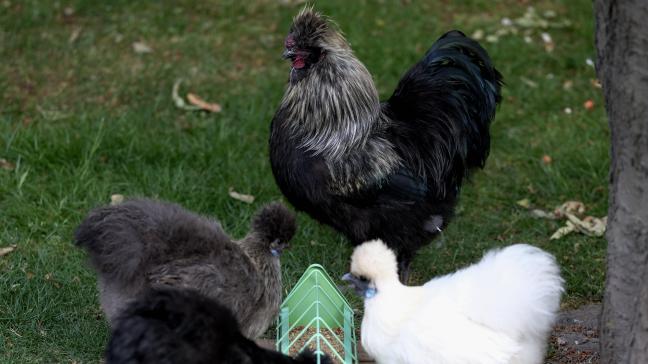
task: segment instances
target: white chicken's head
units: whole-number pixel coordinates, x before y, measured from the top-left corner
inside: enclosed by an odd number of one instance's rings
[[[358,294],[365,298],[370,298],[374,296],[380,288],[381,283],[398,281],[397,259],[395,254],[382,240],[372,240],[364,243],[356,247],[351,257],[351,268],[350,272],[344,275],[342,279],[351,283]]]

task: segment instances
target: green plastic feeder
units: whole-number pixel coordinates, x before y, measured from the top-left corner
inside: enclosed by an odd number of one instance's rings
[[[333,282],[331,278],[321,265],[313,264],[305,272],[296,285],[282,303],[277,326],[277,350],[285,354],[299,352],[310,346],[318,355],[318,364],[325,349],[333,361],[346,364],[357,364],[358,360],[352,308]]]

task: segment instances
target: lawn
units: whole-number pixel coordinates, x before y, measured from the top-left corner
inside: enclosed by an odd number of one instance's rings
[[[265,202],[283,199],[269,171],[267,144],[270,119],[281,98],[290,67],[281,58],[283,40],[293,15],[303,6],[293,1],[176,1],[77,1],[3,0],[0,4],[0,156],[0,249],[15,243],[18,249],[0,258],[0,363],[99,362],[109,331],[99,308],[94,275],[71,242],[73,230],[89,208],[109,202],[111,195],[146,196],[178,202],[193,210],[218,217],[227,231],[238,237],[246,233],[251,213]],[[549,210],[567,200],[583,200],[592,216],[606,215],[609,136],[600,89],[594,86],[595,70],[586,60],[595,58],[591,1],[358,1],[335,0],[315,3],[315,7],[334,18],[373,75],[383,97],[388,97],[402,74],[442,32],[454,28],[479,36],[506,80],[503,101],[492,127],[492,152],[485,169],[464,186],[456,220],[443,234],[440,244],[434,243],[420,253],[414,265],[414,280],[421,282],[474,261],[490,248],[526,241],[556,254],[567,282],[566,306],[600,300],[604,282],[605,239],[573,234],[559,240],[548,239],[562,223],[535,218],[515,201],[527,199],[532,206]],[[351,250],[341,236],[300,213],[298,234],[283,260],[286,293],[310,263],[322,263],[335,278],[346,271]],[[175,80],[184,79],[180,93],[192,92],[222,105],[221,113],[188,112],[175,107],[170,94]],[[544,24],[531,24],[512,35],[505,19],[522,18],[531,2]],[[229,187],[257,197],[251,206],[228,197]],[[135,52],[133,43],[144,43],[151,52]],[[584,108],[585,100],[593,100],[594,108]],[[542,32],[550,34],[552,42],[543,41]]]

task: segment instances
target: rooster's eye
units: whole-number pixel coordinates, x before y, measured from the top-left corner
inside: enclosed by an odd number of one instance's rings
[[[286,38],[285,43],[285,47],[288,48],[293,48],[296,44],[296,43],[292,35],[290,35]]]

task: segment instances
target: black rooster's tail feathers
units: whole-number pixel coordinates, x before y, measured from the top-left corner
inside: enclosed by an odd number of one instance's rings
[[[469,133],[468,148],[465,156],[466,168],[483,167],[488,156],[490,145],[489,125],[494,117],[496,108],[501,100],[501,89],[503,82],[501,74],[495,69],[487,52],[479,43],[467,37],[460,31],[454,30],[446,33],[438,39],[425,56],[423,62],[435,72],[437,78],[445,79],[447,85],[455,95],[448,95],[456,97],[455,105],[467,113],[462,119],[463,125]]]
[[[490,147],[490,138],[489,127],[501,98],[502,76],[494,67],[486,51],[476,42],[458,31],[451,31],[439,38],[429,50],[421,61],[412,67],[402,78],[394,93],[386,104],[385,109],[390,117],[401,121],[401,127],[407,138],[406,143],[417,150],[410,153],[426,163],[424,169],[427,175],[435,184],[432,189],[442,196],[455,192],[464,177],[472,168],[483,167],[488,156]]]

